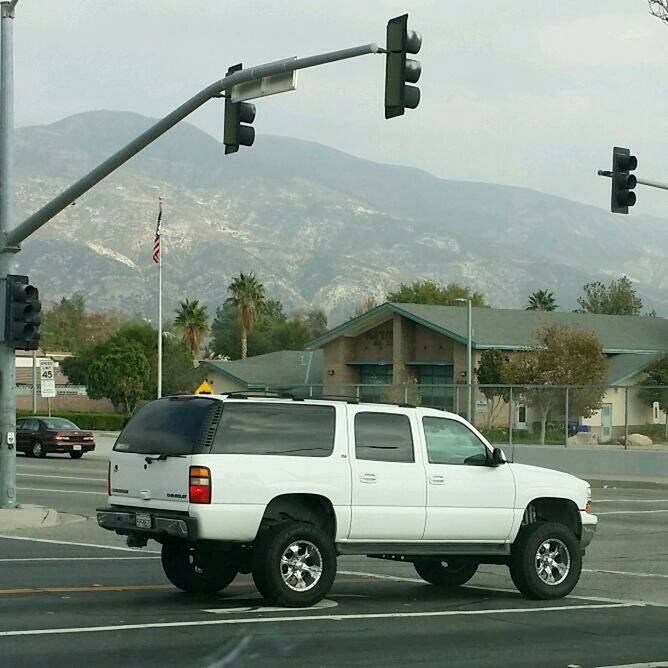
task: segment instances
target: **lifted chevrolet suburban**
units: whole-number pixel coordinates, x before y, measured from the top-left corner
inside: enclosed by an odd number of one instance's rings
[[[298,607],[313,605],[329,593],[337,571],[337,555],[359,555],[411,562],[422,579],[443,589],[461,586],[473,577],[479,564],[508,565],[514,585],[528,598],[549,599],[566,596],[578,583],[584,550],[593,538],[597,520],[590,510],[591,493],[587,482],[561,472],[507,462],[500,448],[493,448],[475,428],[456,415],[434,409],[339,400],[303,400],[248,395],[178,396],[151,401],[134,415],[118,438],[110,460],[108,506],[97,510],[98,525],[127,537],[128,545],[142,547],[152,538],[162,544],[162,563],[166,576],[177,588],[197,594],[214,593],[226,588],[239,573],[251,573],[258,590],[270,604]]]

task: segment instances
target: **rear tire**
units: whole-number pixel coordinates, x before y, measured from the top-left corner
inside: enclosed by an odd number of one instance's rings
[[[510,563],[510,575],[517,588],[526,598],[544,600],[563,598],[573,590],[579,579],[582,567],[581,547],[577,538],[569,528],[557,522],[538,522],[522,527],[512,547]]]
[[[425,581],[442,588],[453,589],[463,585],[473,577],[477,570],[478,566],[478,562],[470,559],[454,558],[449,559],[416,561],[414,564],[416,571]]]
[[[186,592],[194,594],[214,594],[226,588],[235,578],[238,572],[236,561],[231,553],[200,545],[181,542],[167,542],[162,545],[161,561],[165,575],[174,586]]]
[[[269,604],[287,607],[309,607],[319,602],[328,594],[336,576],[337,558],[333,542],[328,534],[316,526],[303,522],[278,524],[259,536],[254,550],[252,575],[258,590]]]
[[[31,451],[31,455],[36,458],[45,458],[47,454],[46,449],[41,442],[35,441],[32,446]]]
[[[81,459],[84,453],[82,452],[70,452],[69,454],[72,459]]]

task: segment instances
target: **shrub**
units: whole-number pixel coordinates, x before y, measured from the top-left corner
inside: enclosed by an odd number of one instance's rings
[[[64,418],[70,420],[82,429],[102,431],[120,431],[128,420],[127,416],[121,414],[107,413],[92,413],[80,412],[52,411],[52,416]],[[33,415],[31,411],[17,410],[17,417],[29,417]]]

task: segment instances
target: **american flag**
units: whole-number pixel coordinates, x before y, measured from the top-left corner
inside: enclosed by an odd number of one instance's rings
[[[162,209],[162,202],[163,201],[159,200],[159,211],[157,220],[157,224],[153,247],[153,252],[152,257],[154,262],[160,264],[161,238],[161,231]]]

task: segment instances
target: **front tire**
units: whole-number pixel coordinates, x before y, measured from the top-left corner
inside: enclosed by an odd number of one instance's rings
[[[519,591],[527,598],[545,600],[563,598],[573,590],[579,579],[582,567],[582,557],[579,541],[570,529],[564,525],[554,522],[538,522],[522,527],[512,547],[510,563],[510,572],[513,582]]]
[[[478,562],[473,560],[458,558],[450,558],[452,559],[415,561],[414,566],[419,576],[429,583],[447,589],[453,589],[465,584],[473,577],[477,570],[478,566]]]
[[[322,530],[314,525],[302,522],[276,525],[259,536],[254,550],[252,574],[256,587],[268,603],[285,607],[309,607],[317,603],[327,595],[335,579],[337,566],[337,557],[332,539]]]
[[[162,545],[161,559],[164,572],[166,576],[173,585],[186,592],[200,595],[216,593],[226,588],[235,578],[238,572],[237,565],[231,553],[218,550],[195,544],[172,542],[167,542]]]

